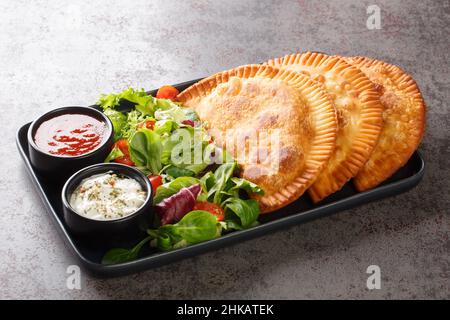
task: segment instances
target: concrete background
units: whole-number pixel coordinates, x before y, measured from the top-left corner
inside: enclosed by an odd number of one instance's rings
[[[450,1],[273,1],[76,1],[10,1],[0,0],[0,118],[2,127],[0,190],[0,298],[79,298],[83,299],[132,298],[363,298],[450,298],[450,216],[450,180],[449,105]],[[94,279],[82,273],[82,290],[68,290],[66,286],[66,268],[76,262],[59,237],[27,175],[14,143],[15,132],[21,125],[54,108],[67,105],[88,105],[95,101],[100,93],[118,91],[131,86],[151,89],[167,83],[175,83],[203,76],[242,64],[258,62],[288,53],[308,49],[344,55],[369,55],[400,65],[414,75],[428,104],[427,131],[421,149],[427,163],[427,172],[421,184],[410,192],[260,238],[170,265],[127,277],[105,280]],[[366,287],[366,268],[373,264],[380,265],[382,274],[382,289],[369,291]],[[381,8],[382,30],[366,29],[366,7],[375,3]]]

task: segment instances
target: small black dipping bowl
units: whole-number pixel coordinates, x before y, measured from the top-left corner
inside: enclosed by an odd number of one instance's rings
[[[108,117],[98,110],[91,107],[73,106],[69,106],[56,109],[46,113],[34,121],[30,126],[27,135],[30,160],[33,166],[40,172],[44,174],[47,178],[60,180],[68,177],[73,173],[84,167],[97,163],[102,163],[109,153],[114,142],[114,137],[113,126]],[[106,124],[106,129],[105,136],[101,144],[93,150],[87,153],[77,156],[62,156],[49,154],[39,149],[35,142],[35,135],[38,128],[43,122],[64,114],[81,114],[90,116]]]
[[[85,168],[75,173],[68,179],[64,185],[61,193],[63,206],[64,219],[67,225],[73,233],[81,236],[86,239],[97,241],[103,243],[107,243],[118,237],[139,233],[148,228],[149,222],[153,217],[152,199],[153,191],[150,181],[144,174],[135,168],[120,164],[114,163],[99,163]],[[99,174],[108,172],[115,173],[119,175],[134,179],[139,183],[147,194],[144,204],[134,213],[125,217],[112,220],[94,220],[79,214],[70,206],[70,197],[74,191],[80,184],[83,179]]]

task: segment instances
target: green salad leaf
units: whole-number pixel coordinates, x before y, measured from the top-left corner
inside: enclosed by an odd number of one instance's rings
[[[194,123],[200,121],[198,116],[196,112],[194,110],[186,108],[183,108],[183,110],[185,114],[186,120],[190,120],[194,122]]]
[[[224,194],[222,193],[225,189],[229,180],[232,176],[237,166],[236,162],[232,162],[230,163],[225,163],[218,167],[214,173],[214,179],[215,183],[208,191],[208,199],[215,203],[220,205]]]
[[[209,240],[218,237],[221,233],[222,225],[218,223],[217,218],[209,212],[200,210],[196,210],[188,213],[176,224],[167,224],[156,229],[152,230],[148,230],[148,234],[154,239],[153,243],[161,250],[165,251]]]
[[[179,107],[177,104],[172,101],[168,99],[155,99],[155,108],[159,110],[168,110],[175,107]]]
[[[153,203],[156,204],[160,202],[164,199],[169,197],[179,192],[182,188],[189,187],[200,182],[198,179],[193,177],[186,176],[184,177],[179,177],[172,181],[164,184],[158,187],[156,191],[155,195],[153,199]]]
[[[122,129],[126,126],[127,122],[127,116],[124,114],[118,111],[111,109],[105,109],[104,113],[111,121],[113,125],[114,133],[114,141],[115,141],[119,140],[122,136]]]
[[[156,121],[154,128],[154,131],[160,135],[168,135],[175,129],[176,125],[176,124],[173,120],[167,119],[169,120],[160,120]]]
[[[161,155],[161,162],[165,165],[172,164],[171,168],[175,167],[187,170],[186,172],[192,172],[196,175],[203,171],[210,163],[210,159],[203,157],[203,152],[208,142],[204,140],[207,136],[202,128],[182,127],[173,131],[170,137],[163,138],[162,142],[163,144],[163,149]],[[195,159],[196,155],[200,155],[201,159]]]
[[[203,175],[203,176],[200,180],[201,185],[204,190],[209,190],[214,186],[216,182],[214,173],[211,171],[210,171]]]
[[[264,195],[264,191],[256,184],[245,179],[240,178],[236,177],[232,177],[231,180],[232,181],[234,185],[226,191],[227,194],[233,197],[239,198],[239,190],[244,190],[246,191],[248,195],[253,194]]]
[[[137,90],[130,88],[116,94],[102,94],[97,104],[104,110],[117,107],[120,104],[121,100],[126,100],[134,104],[144,112],[144,113],[153,114],[154,104],[155,106],[154,99],[151,95],[147,95],[144,89]]]
[[[145,129],[147,128],[142,128],[135,132],[131,138],[129,142],[130,156],[132,160],[136,165],[136,166],[141,168],[146,169],[153,174],[158,174],[162,167],[160,155],[161,155],[162,146],[160,136],[156,133],[151,130]]]
[[[200,210],[195,210],[187,214],[176,224],[176,228],[178,232],[185,241],[190,244],[194,244],[215,238],[219,235],[218,229],[217,218],[209,212]]]
[[[224,202],[225,210],[225,220],[229,228],[240,230],[252,227],[257,224],[257,219],[260,213],[259,206],[258,202],[254,199],[245,200],[238,198],[234,197],[228,199]]]
[[[178,123],[182,123],[185,119],[186,121],[186,116],[184,112],[183,113],[183,109],[176,105],[173,105],[173,106],[167,109],[157,109],[155,112],[155,119],[160,120],[169,119],[173,120]]]
[[[106,265],[122,263],[132,261],[137,259],[139,253],[143,246],[153,238],[148,236],[137,244],[136,246],[131,249],[117,248],[112,249],[106,252],[102,259],[101,263]]]
[[[197,174],[193,171],[188,169],[176,167],[177,166],[170,166],[165,170],[166,174],[167,174],[174,178],[183,177],[192,177],[196,175]]]
[[[198,116],[194,110],[184,108],[178,103],[165,99],[158,99],[146,94],[143,89],[137,90],[131,88],[117,94],[102,95],[98,102],[113,124],[116,139],[127,139],[131,158],[137,168],[147,174],[160,175],[166,183],[157,188],[152,203],[157,204],[186,188],[199,183],[202,189],[196,201],[207,201],[219,205],[225,212],[225,221],[218,222],[216,216],[206,211],[198,210],[188,212],[177,223],[160,226],[158,215],[154,216],[154,226],[159,228],[146,231],[150,235],[131,249],[118,248],[108,251],[103,258],[102,263],[108,264],[126,262],[136,259],[143,245],[149,241],[161,250],[167,251],[219,237],[223,231],[242,230],[256,225],[260,211],[258,202],[254,199],[247,199],[255,194],[264,195],[263,191],[257,184],[235,176],[238,171],[238,164],[227,151],[216,146],[199,120]],[[105,161],[110,161],[125,155],[115,146]],[[150,120],[155,122],[152,130],[139,125]],[[129,108],[130,104],[134,106],[130,112],[120,112]],[[215,169],[202,174],[214,164]]]
[[[122,129],[122,130],[121,134],[123,138],[129,139],[138,129],[138,125],[143,122],[149,120],[154,120],[152,117],[144,115],[140,112],[136,110],[133,110],[127,113],[127,119],[126,124]]]
[[[124,155],[120,149],[116,146],[111,150],[111,151],[107,157],[104,161],[105,163],[110,162],[116,159],[116,158],[123,157]]]

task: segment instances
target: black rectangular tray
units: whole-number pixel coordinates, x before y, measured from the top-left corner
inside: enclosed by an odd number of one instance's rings
[[[181,259],[256,237],[283,228],[336,213],[340,211],[379,199],[395,195],[406,191],[417,185],[423,177],[424,171],[424,162],[419,153],[415,152],[406,165],[393,176],[381,185],[371,190],[359,193],[355,190],[351,181],[345,185],[342,189],[315,206],[306,194],[293,203],[273,213],[260,216],[260,225],[247,230],[233,232],[216,239],[168,252],[159,252],[146,246],[138,260],[126,263],[111,265],[102,265],[100,262],[103,255],[109,248],[95,247],[84,242],[72,234],[67,228],[62,217],[62,211],[61,192],[63,181],[59,184],[48,180],[35,171],[30,162],[27,143],[27,132],[30,122],[21,127],[17,132],[16,141],[20,154],[25,162],[26,168],[48,212],[55,222],[58,230],[68,246],[81,262],[84,267],[93,274],[99,276],[119,276],[132,273],[159,266]],[[127,239],[120,246],[126,248],[132,247],[140,238]],[[194,80],[175,85],[180,91],[199,80]],[[156,94],[154,90],[149,94]]]

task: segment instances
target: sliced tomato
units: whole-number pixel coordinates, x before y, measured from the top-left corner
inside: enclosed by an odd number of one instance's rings
[[[116,141],[114,146],[112,147],[116,147],[125,155],[129,155],[129,145],[127,140],[125,139],[118,139],[120,140]]]
[[[216,216],[218,221],[223,221],[225,217],[224,211],[219,205],[209,202],[196,202],[194,206],[193,210],[201,210],[209,212],[215,216]]]
[[[135,164],[131,159],[129,156],[122,156],[124,157],[119,157],[115,159],[114,158],[114,162],[130,166],[135,166]]]
[[[150,130],[153,130],[154,128],[154,126],[156,122],[153,120],[148,120],[143,122],[139,124],[138,123],[138,128],[146,128]]]
[[[162,177],[158,175],[150,175],[148,177],[152,186],[153,192],[156,192],[156,189],[163,184],[162,181]]]
[[[165,86],[160,87],[158,91],[157,90],[156,98],[161,99],[167,99],[174,100],[177,95],[178,95],[179,91],[174,87],[169,85],[165,85]]]
[[[135,166],[134,162],[132,161],[130,156],[129,149],[128,141],[125,139],[121,139],[116,142],[115,143],[113,147],[117,148],[122,152],[124,156],[114,159],[114,163],[115,162],[123,164],[130,166]]]

